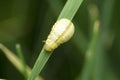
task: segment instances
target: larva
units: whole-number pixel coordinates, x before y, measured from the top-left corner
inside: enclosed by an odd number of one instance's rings
[[[58,47],[59,45],[64,43],[65,42],[66,42],[73,36],[74,32],[74,26],[72,22],[69,20],[64,18],[59,20],[53,25],[53,26],[49,35],[48,36],[48,37],[45,43],[44,49],[47,51],[52,51]]]

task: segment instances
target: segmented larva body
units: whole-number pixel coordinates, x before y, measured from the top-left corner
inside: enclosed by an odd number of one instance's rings
[[[64,43],[65,42],[66,42],[73,36],[74,32],[74,26],[72,22],[70,20],[66,19],[61,19],[59,20],[54,24],[50,33],[48,36],[48,37],[45,43],[44,49],[47,51],[52,51],[59,46],[59,45]]]

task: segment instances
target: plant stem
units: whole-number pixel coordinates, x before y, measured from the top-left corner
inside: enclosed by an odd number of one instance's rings
[[[38,57],[32,70],[31,76],[30,76],[28,80],[34,80],[35,78],[41,71],[48,60],[50,56],[52,53],[53,52],[48,52],[43,49],[41,50],[43,51],[41,51],[39,56]]]
[[[75,14],[83,1],[84,0],[67,0],[67,2],[62,11],[58,18],[59,19],[64,18],[68,18],[66,19],[72,20]]]
[[[26,64],[25,59],[22,52],[20,44],[16,44],[16,48],[18,55],[21,60],[21,61],[23,68],[23,73],[26,80],[27,80],[28,76]]]
[[[15,55],[14,54],[14,53],[7,48],[2,44],[0,42],[0,51],[1,49],[7,58],[14,66],[22,75],[24,74],[23,71],[23,66],[19,58]],[[26,70],[27,68],[26,72],[27,70],[28,75],[30,75],[31,71],[30,67],[26,65]],[[43,80],[43,78],[39,76],[37,76],[36,80]]]
[[[65,18],[70,19],[68,20],[72,20],[75,14],[80,6],[80,4],[81,4],[83,0],[68,0],[65,5],[65,6],[62,11],[58,19]],[[29,80],[34,80],[35,78],[41,71],[48,60],[50,56],[52,53],[53,52],[48,52],[44,50],[44,46],[42,50],[43,51],[41,51],[39,56],[37,60],[38,61],[36,61],[31,74],[28,79]]]

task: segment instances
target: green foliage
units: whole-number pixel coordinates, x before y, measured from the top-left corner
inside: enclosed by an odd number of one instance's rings
[[[34,80],[35,78],[41,71],[48,60],[53,51],[45,51],[44,49],[44,45],[43,48],[39,56],[36,61],[31,73],[30,78],[29,76],[28,80]],[[65,5],[65,6],[62,11],[58,19],[65,18],[71,20],[72,20],[72,19],[74,16],[79,7],[82,2],[82,0],[76,1],[72,0],[68,0]]]
[[[37,58],[44,61],[35,69],[35,73],[37,70],[37,76],[41,72],[39,77],[37,77],[37,80],[94,80],[120,80],[120,69],[119,71],[120,63],[120,41],[120,26],[119,21],[120,18],[119,13],[120,15],[119,9],[120,5],[119,4],[120,0],[84,0],[82,4],[82,0],[1,0],[0,3],[0,44],[0,59],[0,79],[17,80],[23,80],[30,76],[31,71],[30,67],[34,67],[33,66],[38,55],[41,49],[45,54],[40,54],[44,57]],[[52,55],[47,53],[49,52],[44,52],[42,48],[47,37],[50,31],[52,26],[56,21],[56,20],[61,18],[67,18],[73,21],[75,25],[75,33],[72,39],[67,43],[62,45],[54,51]],[[20,43],[22,47],[22,53],[20,47],[16,53],[15,47],[16,43]],[[39,59],[36,64],[40,64]],[[18,52],[19,57],[15,56]],[[75,5],[74,2],[78,2]],[[66,1],[68,3],[65,5]]]

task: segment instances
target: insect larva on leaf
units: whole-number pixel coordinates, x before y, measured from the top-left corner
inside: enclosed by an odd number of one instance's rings
[[[48,36],[48,37],[45,43],[44,49],[47,51],[52,51],[58,47],[59,45],[64,43],[65,42],[66,42],[73,36],[74,32],[74,27],[73,23],[69,20],[64,18],[65,19],[61,19],[56,22],[53,26],[49,35]]]

